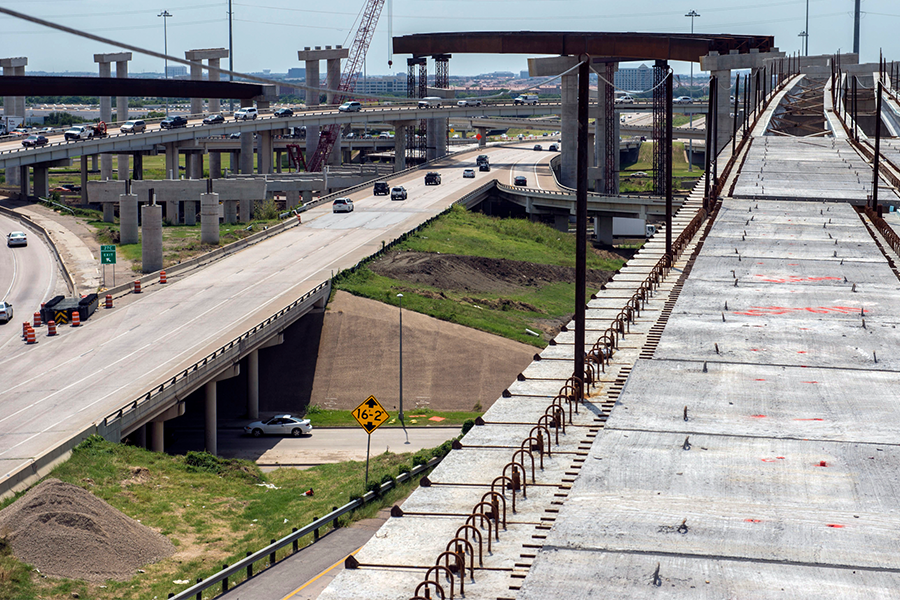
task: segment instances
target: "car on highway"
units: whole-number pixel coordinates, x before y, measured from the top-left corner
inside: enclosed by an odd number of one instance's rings
[[[182,116],[174,116],[167,118],[160,122],[160,127],[163,129],[172,129],[186,127],[188,123],[187,119]]]
[[[120,132],[125,133],[140,133],[146,131],[146,125],[145,121],[141,120],[129,120],[120,126]]]
[[[77,140],[89,140],[93,138],[94,132],[93,128],[82,125],[75,125],[65,131],[64,138],[66,141]]]
[[[355,209],[352,200],[349,198],[336,198],[333,203],[333,213],[346,212],[351,212]]]
[[[466,99],[462,99],[457,102],[457,106],[461,107],[465,107],[472,106],[478,107],[482,106],[481,100],[473,98],[468,98]]]
[[[631,174],[632,177],[647,177],[648,173],[643,171],[639,171]]]
[[[22,141],[23,147],[33,147],[44,146],[49,142],[48,138],[43,135],[30,135]]]
[[[489,159],[487,155],[485,154],[480,154],[476,159],[476,165],[480,166],[480,165],[489,163]]]
[[[236,132],[229,134],[228,139],[240,139],[241,135],[241,132]]]
[[[691,97],[689,96],[681,96],[673,99],[673,103],[676,104],[691,104],[693,101]]]
[[[491,168],[489,164],[490,163],[484,162],[478,165],[479,169],[479,171],[484,172],[490,172]]]
[[[244,427],[244,433],[255,437],[259,437],[263,435],[290,435],[294,437],[299,437],[304,434],[310,434],[313,428],[309,420],[296,418],[288,414],[275,416],[265,421],[256,421],[249,424]]]
[[[407,190],[402,186],[396,186],[391,189],[391,200],[406,200],[408,196]]]
[[[13,317],[13,307],[11,303],[4,301],[0,303],[0,318],[5,322],[9,322]]]
[[[514,185],[517,186],[527,186],[527,180],[525,176],[516,176],[514,179]]]
[[[548,146],[548,151],[550,151],[554,152],[559,151],[559,149],[557,144],[550,144],[549,148]]]
[[[357,101],[348,101],[340,105],[338,109],[339,112],[359,112],[362,107],[361,103]]]
[[[440,173],[436,172],[428,172],[425,176],[425,185],[441,185],[441,177]]]
[[[373,190],[373,195],[377,196],[380,195],[390,195],[390,188],[387,182],[375,182]]]
[[[234,114],[234,119],[237,121],[255,120],[258,115],[258,109],[254,107],[247,107],[237,110]]]
[[[224,116],[220,114],[213,114],[206,117],[202,120],[202,124],[207,125],[221,123],[225,122]]]
[[[7,236],[7,247],[20,246],[27,246],[27,237],[25,232],[19,231],[11,231]]]
[[[276,110],[273,113],[275,117],[292,117],[294,113],[292,109],[284,107]]]
[[[524,94],[514,98],[514,105],[537,105],[539,100],[538,95],[530,94]]]
[[[626,94],[624,95],[615,97],[614,104],[634,104],[634,99],[630,95]]]
[[[463,178],[475,178],[475,172],[472,168],[468,168],[463,170]]]
[[[540,144],[536,144],[533,148],[534,151],[542,151],[543,149],[541,145]]]
[[[44,127],[37,132],[40,134],[50,134],[54,133],[54,128],[52,127]]]

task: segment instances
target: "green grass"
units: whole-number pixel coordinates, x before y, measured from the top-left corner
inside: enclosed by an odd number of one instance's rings
[[[306,470],[280,469],[264,474],[250,461],[220,459],[205,453],[190,453],[186,456],[173,456],[109,442],[95,436],[76,448],[70,460],[53,470],[51,476],[84,488],[122,512],[167,536],[176,547],[176,555],[144,568],[146,572],[124,582],[107,581],[103,586],[77,581],[42,578],[13,557],[0,545],[0,598],[59,598],[77,592],[83,600],[134,600],[164,597],[187,586],[172,584],[173,580],[204,578],[244,557],[248,551],[255,551],[290,533],[292,527],[300,528],[365,492],[365,462],[352,462],[324,465]],[[435,449],[414,454],[381,454],[371,458],[369,483],[409,470],[414,463],[449,452],[449,442]],[[381,508],[402,500],[416,485],[408,482],[345,519],[368,518]],[[143,467],[149,470],[149,477],[131,482],[133,467]],[[254,565],[254,573],[265,569],[267,560]],[[302,496],[302,492],[311,488],[316,492],[313,497]],[[290,552],[290,547],[278,553],[279,560]],[[311,536],[300,541],[301,547],[311,542]],[[262,487],[261,483],[273,484],[277,489]]]
[[[354,272],[344,271],[335,278],[335,288],[392,305],[399,304],[395,294],[403,292],[403,308],[542,348],[548,344],[546,339],[526,333],[527,329],[540,333],[542,323],[567,318],[573,313],[575,284],[557,283],[506,294],[476,293],[439,289],[426,285],[384,277],[362,266]],[[575,262],[575,238],[543,224],[521,219],[501,219],[470,212],[461,207],[455,208],[397,246],[398,250],[473,256],[573,267]],[[602,259],[588,251],[587,268],[616,272],[625,261]]]
[[[438,427],[461,426],[467,421],[472,420],[483,414],[484,410],[454,412],[415,408],[404,413],[404,419],[406,427]],[[310,405],[305,416],[313,421],[315,427],[359,427],[358,423],[349,410],[340,410],[324,409],[315,405]],[[401,427],[396,411],[382,427]],[[431,421],[432,416],[444,419],[441,421]]]
[[[620,171],[620,191],[625,192],[643,192],[650,193],[653,189],[653,152],[654,144],[650,142],[641,143],[638,160],[632,163],[622,163]],[[695,165],[693,171],[689,170],[686,157],[685,146],[684,142],[673,142],[673,149],[672,166],[675,188],[681,187],[681,181],[691,182],[703,176],[703,169]],[[641,170],[649,175],[645,178],[634,178],[627,175]]]

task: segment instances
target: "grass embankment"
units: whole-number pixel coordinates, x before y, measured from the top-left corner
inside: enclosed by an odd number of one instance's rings
[[[364,493],[365,463],[353,462],[325,465],[306,470],[280,469],[264,474],[250,461],[221,459],[205,453],[173,456],[109,442],[95,436],[76,448],[70,460],[56,468],[50,476],[84,488],[122,512],[167,536],[176,547],[176,555],[146,567],[127,582],[108,581],[101,585],[75,580],[46,578],[16,560],[0,539],[0,597],[20,600],[71,597],[74,592],[83,600],[140,600],[165,597],[189,586],[172,583],[176,580],[195,582],[197,577],[205,577],[259,549],[326,514]],[[449,442],[433,450],[410,454],[383,454],[371,457],[369,487],[449,451]],[[380,508],[397,503],[414,489],[416,482],[408,482],[386,493],[382,498],[344,518],[349,521],[373,516]],[[255,574],[268,566],[266,559],[253,565]],[[290,553],[290,546],[278,553],[278,560]],[[311,536],[300,540],[301,547],[312,542]],[[315,491],[311,498],[301,494],[311,488]],[[244,576],[230,579],[232,584],[238,583]],[[146,469],[135,476],[137,466]]]
[[[335,280],[336,288],[392,305],[398,305],[397,293],[403,292],[403,308],[543,348],[548,344],[543,338],[530,335],[524,329],[539,331],[541,323],[566,317],[573,312],[575,289],[574,283],[556,283],[540,287],[526,288],[511,294],[483,293],[476,299],[471,298],[472,292],[437,289],[426,285],[384,277],[376,274],[364,266],[355,272],[343,271]],[[575,267],[575,236],[558,231],[546,225],[522,219],[501,219],[470,212],[460,207],[455,208],[394,248],[398,250],[485,257]],[[587,268],[617,271],[625,262],[621,260],[604,260],[587,251]],[[499,300],[509,300],[531,305],[535,311],[517,310]]]
[[[404,413],[404,424],[408,427],[438,427],[461,426],[467,421],[483,415],[484,411],[437,411],[429,409],[414,408]],[[305,416],[313,421],[315,427],[360,427],[350,411],[325,409],[315,405],[310,405]],[[398,427],[402,426],[396,413],[381,427]]]
[[[653,188],[653,160],[654,142],[643,142],[640,147],[638,160],[632,163],[622,162],[620,169],[620,188],[622,192],[651,192]],[[688,168],[688,163],[685,150],[685,144],[681,142],[673,142],[673,154],[672,158],[673,166],[674,187],[677,189],[682,180],[694,182],[693,181],[703,176],[703,169],[695,165],[692,172]],[[630,175],[636,172],[647,172],[647,177],[635,177]]]

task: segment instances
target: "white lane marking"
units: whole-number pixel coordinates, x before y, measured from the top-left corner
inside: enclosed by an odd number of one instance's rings
[[[11,280],[8,288],[4,294],[0,299],[4,299],[8,297],[12,289],[15,284],[17,277],[18,263],[15,251],[7,253],[12,256],[13,266],[13,271]]]

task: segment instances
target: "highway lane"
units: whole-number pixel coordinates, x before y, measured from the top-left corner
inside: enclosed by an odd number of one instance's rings
[[[18,345],[0,357],[0,451],[0,474],[10,472],[146,392],[276,312],[341,269],[348,268],[389,241],[444,210],[455,198],[483,183],[488,172],[474,180],[461,178],[462,168],[473,165],[476,153],[444,161],[442,186],[425,186],[422,170],[391,181],[409,188],[409,199],[403,202],[372,196],[370,187],[351,195],[357,207],[354,213],[334,215],[328,205],[303,213],[303,224],[215,263],[193,275],[177,281],[126,306],[102,313],[80,328],[62,327],[60,336],[32,346]],[[493,164],[513,163],[518,154],[547,157],[527,149],[490,149]],[[489,173],[495,177],[507,176],[503,167]]]
[[[23,227],[18,221],[0,215],[0,237],[2,241],[0,248],[0,299],[11,302],[14,308],[14,318],[6,324],[0,323],[0,357],[5,357],[20,349],[16,345],[21,343],[21,324],[25,321],[31,321],[34,312],[39,309],[41,303],[55,295],[60,280],[58,267],[52,251],[38,235]],[[6,235],[12,231],[25,231],[28,237],[28,246],[10,248],[6,246]],[[38,332],[44,334],[45,328]]]

